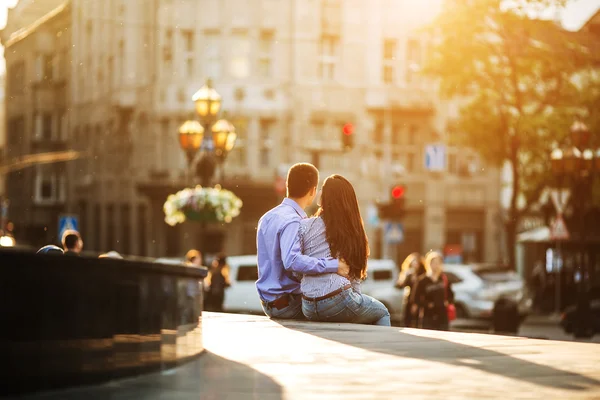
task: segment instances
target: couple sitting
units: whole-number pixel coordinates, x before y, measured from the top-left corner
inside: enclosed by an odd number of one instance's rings
[[[367,259],[369,255],[369,247],[354,189],[348,180],[338,175],[332,175],[325,180],[317,203],[319,207],[316,217],[308,218],[304,210],[312,204],[317,196],[319,172],[312,164],[296,164],[287,172],[287,196],[282,203],[265,214],[259,221],[257,233],[258,267],[259,278],[256,284],[264,312],[269,318],[290,319],[308,319],[313,321],[361,323],[390,326],[390,315],[386,307],[376,299],[361,293],[360,282],[366,277]]]

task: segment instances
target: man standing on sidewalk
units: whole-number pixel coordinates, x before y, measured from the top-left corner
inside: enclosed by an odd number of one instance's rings
[[[349,266],[343,261],[330,258],[324,259],[318,259],[306,256],[301,254],[300,241],[298,233],[301,220],[307,217],[304,209],[311,205],[316,197],[319,178],[319,172],[313,165],[305,163],[293,165],[288,172],[286,184],[287,190],[287,196],[281,204],[266,213],[259,221],[257,232],[258,278],[256,285],[265,314],[271,318],[290,319],[298,319],[303,318],[300,282],[292,273],[305,274],[337,273],[343,276],[347,276],[349,272]]]

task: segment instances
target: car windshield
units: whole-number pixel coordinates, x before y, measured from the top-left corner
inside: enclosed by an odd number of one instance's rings
[[[503,282],[520,280],[518,274],[508,266],[499,264],[488,264],[486,265],[475,265],[473,268],[473,272],[485,281],[490,282]]]

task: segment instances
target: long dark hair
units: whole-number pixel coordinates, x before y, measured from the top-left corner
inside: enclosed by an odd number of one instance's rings
[[[316,215],[323,219],[326,230],[326,238],[334,257],[343,259],[350,267],[350,278],[357,279],[366,279],[367,260],[369,253],[368,239],[364,227],[356,195],[352,184],[342,176],[335,174],[327,178],[324,182],[321,194],[320,207]]]

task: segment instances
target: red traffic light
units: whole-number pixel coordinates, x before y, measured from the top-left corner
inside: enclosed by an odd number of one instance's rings
[[[349,123],[346,123],[343,127],[343,134],[348,136],[353,134],[354,132],[354,128],[353,124]]]
[[[399,199],[403,197],[404,193],[405,190],[403,186],[396,186],[392,188],[391,194],[393,199]]]

